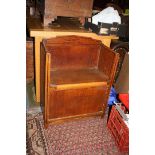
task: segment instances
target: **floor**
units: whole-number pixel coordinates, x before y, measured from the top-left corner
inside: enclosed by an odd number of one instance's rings
[[[28,116],[31,115],[35,115],[37,116],[39,112],[40,114],[41,110],[39,103],[36,102],[35,93],[35,85],[34,81],[29,81],[31,82],[27,82],[26,87],[26,109],[27,107],[26,111]],[[35,147],[30,151],[37,149],[37,151],[40,150],[38,151],[42,153],[39,153],[39,155],[46,154],[45,151],[46,153],[45,149],[47,148],[43,145],[44,142],[40,140],[41,139],[38,135],[41,135],[41,131],[43,131],[43,129],[39,128],[39,131],[38,128],[37,126],[39,125],[36,125],[34,125],[34,120],[33,120],[30,126],[32,127],[33,125],[33,129],[36,126],[37,128],[34,130],[37,135],[36,137],[39,138],[39,139],[37,142],[37,144],[39,140],[39,142],[40,142],[36,148],[36,144],[32,144],[34,145],[31,147]],[[30,155],[34,153],[29,153],[26,155]],[[33,130],[28,131],[31,133]],[[117,153],[115,154],[118,154],[117,149],[116,150]],[[43,121],[42,118],[41,120]],[[126,154],[128,155],[128,153]],[[28,120],[28,117],[27,118]],[[49,138],[49,135],[48,136]]]
[[[35,91],[35,85],[33,80],[32,80],[26,83],[26,109],[27,113],[30,113],[41,112],[40,106],[39,103],[36,102]]]

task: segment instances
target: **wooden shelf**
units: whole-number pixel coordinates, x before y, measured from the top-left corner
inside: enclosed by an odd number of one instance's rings
[[[89,68],[91,69],[87,69],[67,70],[59,70],[51,71],[51,76],[50,74],[51,80],[51,86],[56,89],[63,89],[78,88],[91,87],[98,86],[102,86],[107,84],[107,81],[108,77],[103,73],[96,69]]]

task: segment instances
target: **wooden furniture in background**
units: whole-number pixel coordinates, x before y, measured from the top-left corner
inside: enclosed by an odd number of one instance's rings
[[[95,40],[87,37],[71,36],[64,36],[43,40],[41,48],[41,104],[43,108],[45,128],[49,123],[62,121],[67,120],[72,118],[76,118],[95,115],[103,115],[106,107],[109,96],[111,86],[113,82],[117,64],[118,62],[118,54],[114,52],[109,48],[103,45],[101,41]]]
[[[57,18],[57,16],[77,17],[79,18],[79,19],[87,17],[91,17],[92,15],[93,0],[36,0],[37,7],[41,14],[43,18],[43,25],[46,26]]]
[[[122,66],[117,80],[114,85],[115,89],[116,89],[117,93],[129,93],[129,55],[130,54],[126,53],[124,58]]]
[[[120,71],[122,67],[125,55],[129,52],[129,43],[128,42],[124,42],[116,40],[113,40],[111,43],[111,44],[110,48],[114,50],[115,52],[119,53],[119,58],[120,56],[119,62],[117,67],[115,76],[114,80],[114,84],[116,82],[119,76]]]
[[[46,28],[41,25],[41,20],[38,18],[28,18],[27,21],[27,28],[29,32],[31,37],[34,37],[35,49],[35,73],[36,91],[36,102],[40,103],[40,44],[44,38],[48,38],[60,36],[73,35],[79,36],[90,37],[94,39],[101,40],[102,43],[107,46],[110,47],[111,40],[114,39],[118,39],[118,37],[114,36],[100,36],[94,33],[92,33],[87,30],[86,30],[76,23],[72,22],[68,24],[67,23],[69,22],[59,21],[58,21],[57,25],[53,24],[54,25],[50,27],[46,27]]]
[[[26,43],[26,81],[29,82],[33,80],[34,80],[34,48],[33,50],[34,45],[33,40],[27,40]]]

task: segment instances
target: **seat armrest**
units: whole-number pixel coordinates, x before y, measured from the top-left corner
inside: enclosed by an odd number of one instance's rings
[[[99,70],[109,77],[109,82],[112,82],[113,84],[114,77],[116,70],[116,69],[118,62],[119,58],[119,54],[115,52],[109,48],[103,45],[101,45],[100,56],[99,54],[98,68]]]

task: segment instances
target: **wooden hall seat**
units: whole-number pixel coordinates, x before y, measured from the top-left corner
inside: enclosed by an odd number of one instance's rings
[[[118,54],[113,51],[109,48],[103,45],[100,41],[85,37],[73,36],[62,36],[64,37],[59,37],[47,39],[43,40],[41,47],[41,66],[40,70],[41,76],[41,104],[43,108],[45,128],[50,123],[55,122],[59,122],[73,118],[77,118],[86,116],[97,115],[103,115],[106,108],[111,86],[112,85],[118,61]]]

